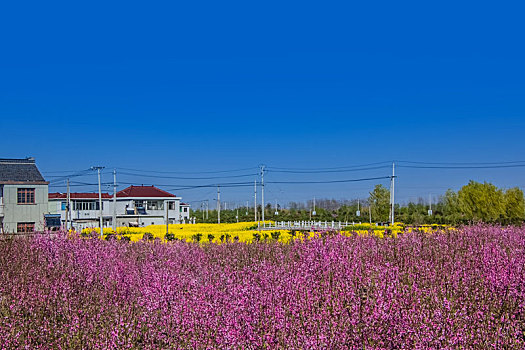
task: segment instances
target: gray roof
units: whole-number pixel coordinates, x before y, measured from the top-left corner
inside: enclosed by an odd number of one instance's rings
[[[18,159],[0,159],[0,183],[13,182],[45,182],[45,180],[36,166],[34,158]]]

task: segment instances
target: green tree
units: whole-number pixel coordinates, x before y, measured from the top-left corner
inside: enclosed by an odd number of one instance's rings
[[[479,183],[471,180],[468,184],[462,187],[458,193],[458,205],[459,209],[466,219],[469,220],[489,222],[494,222],[498,221],[505,216],[505,204],[503,191],[490,183]]]
[[[375,221],[385,221],[385,222],[389,220],[390,192],[387,188],[380,184],[375,186],[374,191],[370,192],[369,201],[372,207],[372,216]]]
[[[517,187],[515,187],[507,190],[504,195],[505,215],[505,223],[514,224],[521,223],[525,218],[525,201],[523,191]]]
[[[462,215],[459,208],[459,203],[458,194],[452,190],[448,189],[442,199],[443,205],[443,213],[445,222],[449,223],[456,224],[460,223],[462,219]]]

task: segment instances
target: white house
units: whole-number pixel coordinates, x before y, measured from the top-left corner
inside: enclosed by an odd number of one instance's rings
[[[37,167],[34,158],[26,158],[24,159],[0,159],[0,233],[24,233],[36,231],[43,231],[45,226],[45,220],[44,216],[47,211],[48,199],[48,184],[42,176]]]
[[[70,193],[70,208],[69,219],[75,229],[79,230],[90,227],[98,227],[100,214],[99,208],[99,197],[98,193]],[[65,226],[66,217],[67,193],[49,193],[49,212],[52,213],[60,214],[62,224]],[[102,208],[103,222],[105,227],[110,227],[112,218],[112,208],[111,195],[107,193],[102,193]]]
[[[181,203],[181,198],[153,186],[131,186],[116,193],[116,198],[107,193],[102,193],[102,214],[104,227],[111,227],[114,213],[115,214],[117,226],[142,226],[166,224],[166,218],[171,223],[189,223],[189,205]],[[98,193],[70,193],[70,221],[76,230],[91,227],[98,227],[100,214],[99,207]],[[60,214],[64,225],[66,218],[67,194],[63,193],[49,193],[49,212]]]
[[[189,222],[189,210],[184,207],[181,208],[181,198],[160,189],[154,186],[140,186],[131,186],[116,193],[117,226],[141,226],[166,224],[166,213],[168,214],[168,219],[169,223],[182,223]],[[166,212],[166,205],[169,208]]]

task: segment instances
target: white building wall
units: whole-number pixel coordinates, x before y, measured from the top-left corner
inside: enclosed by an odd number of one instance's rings
[[[44,231],[44,214],[48,212],[48,185],[14,184],[3,184],[3,197],[4,207],[3,228],[6,233],[17,233],[17,223],[27,222],[31,222],[35,224],[35,231]],[[18,188],[35,188],[35,204],[18,204]]]
[[[140,226],[157,225],[166,225],[166,201],[175,202],[174,209],[168,210],[169,224],[175,224],[183,222],[189,223],[189,208],[187,213],[181,211],[181,197],[167,197],[165,198],[117,198],[116,205],[117,226],[128,226],[136,224]],[[71,210],[71,217],[73,224],[73,228],[80,230],[84,228],[95,227],[99,226],[99,210]],[[163,209],[156,210],[146,209],[146,215],[127,214],[126,208],[134,209],[135,200],[142,200],[163,201]],[[112,227],[113,207],[114,209],[113,198],[109,199],[103,199],[103,207],[104,227]],[[49,212],[55,214],[60,214],[62,222],[65,223],[66,211],[62,209],[62,202],[66,202],[66,199],[50,199],[48,207]],[[83,199],[71,199],[71,206],[73,209],[73,201]]]

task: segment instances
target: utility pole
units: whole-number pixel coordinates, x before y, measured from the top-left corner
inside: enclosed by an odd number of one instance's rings
[[[393,161],[392,166],[392,174],[391,178],[390,195],[390,206],[391,204],[390,213],[390,220],[392,226],[394,223],[394,209],[394,195],[395,175],[395,164]]]
[[[112,222],[113,230],[116,234],[117,229],[116,216],[116,191],[117,187],[116,176],[116,169],[114,169],[113,175],[114,179],[113,190],[113,213]]]
[[[236,218],[238,224],[239,221],[239,211],[237,207],[236,212]]]
[[[98,181],[99,201],[99,212],[100,230],[100,236],[103,237],[103,218],[102,205],[101,186],[101,170],[105,168],[100,166],[99,166],[94,167],[96,166],[90,168],[93,170],[97,170],[98,174]]]
[[[70,188],[69,177],[67,180],[67,196],[66,201],[67,199],[66,206],[66,214],[65,227],[67,233],[69,230],[69,223],[70,205]]]
[[[432,216],[432,201],[431,194],[429,194],[429,208],[428,215],[431,216]]]
[[[257,181],[255,179],[254,184],[254,219],[256,223],[257,221],[257,184],[256,186]]]
[[[206,202],[206,219],[210,218],[209,217],[209,198]]]
[[[169,201],[165,201],[166,211],[166,235],[169,234]]]
[[[248,211],[249,203],[250,202],[246,201],[246,211],[245,215],[247,216],[248,215]]]
[[[220,187],[218,184],[217,189],[217,200],[218,216],[218,224],[220,224],[220,213],[221,209],[220,196]]]
[[[265,166],[263,165],[260,166],[261,170],[261,194],[262,200],[261,198],[262,206],[262,215],[263,227],[265,227],[265,213],[264,194],[264,172]]]

